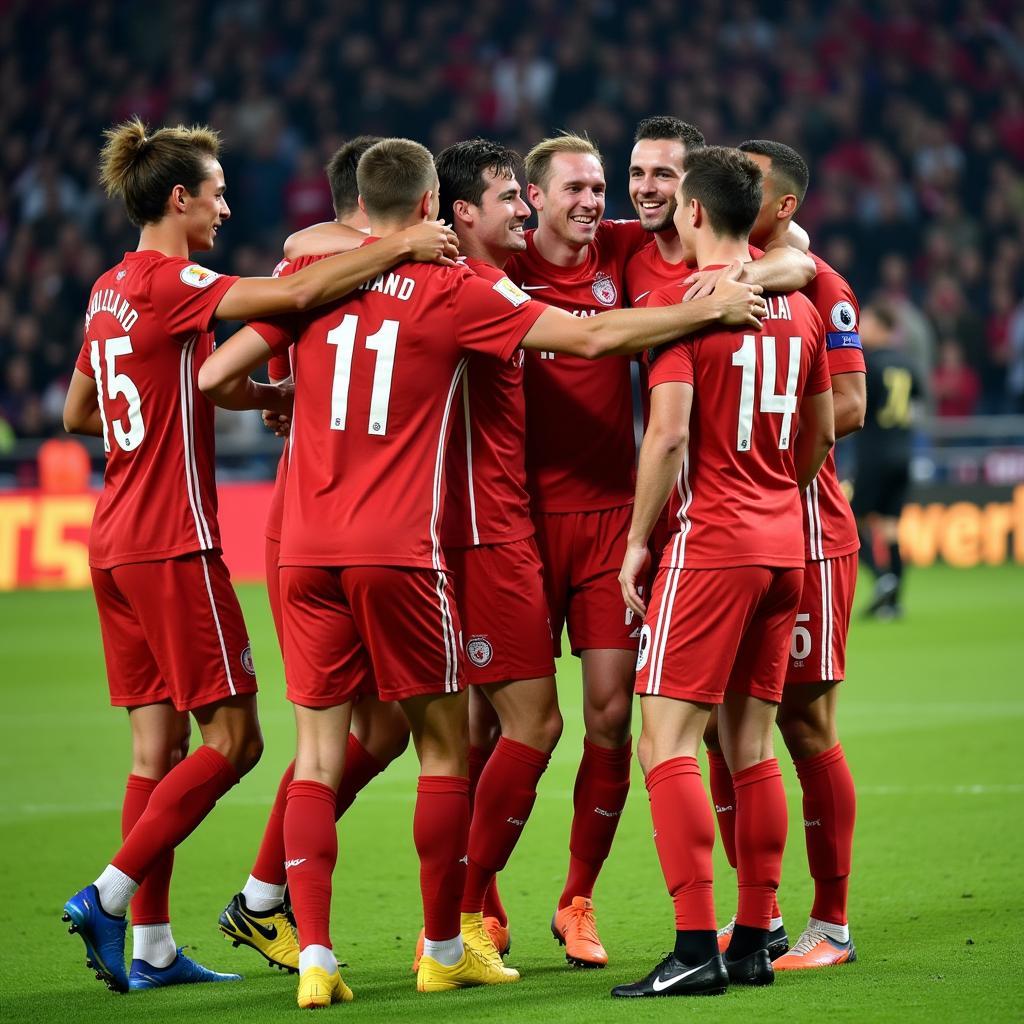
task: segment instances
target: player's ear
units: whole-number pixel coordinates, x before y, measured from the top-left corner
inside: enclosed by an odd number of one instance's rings
[[[799,204],[795,195],[790,194],[781,197],[777,214],[777,219],[782,219],[794,216]]]
[[[368,216],[364,199],[361,194],[357,196],[357,203],[359,208],[362,212]]]
[[[184,185],[173,185],[170,196],[170,202],[172,209],[176,212],[184,212],[186,206],[188,193]]]
[[[532,206],[534,210],[539,210],[543,208],[543,194],[540,188],[536,184],[528,183],[526,194],[530,205]]]
[[[471,225],[473,221],[472,204],[465,200],[456,200],[453,204],[453,213],[456,220],[464,221]]]
[[[435,195],[435,190],[428,190],[422,195],[419,207],[419,213],[423,219],[433,219],[432,215],[434,211]]]
[[[701,227],[703,220],[703,212],[700,202],[695,198],[691,198],[689,202],[690,218],[692,226],[696,229]]]

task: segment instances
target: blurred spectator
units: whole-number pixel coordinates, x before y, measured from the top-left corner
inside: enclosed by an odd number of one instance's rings
[[[717,0],[697,0],[683,9],[670,0],[634,5],[621,0],[522,0],[514,17],[497,3],[294,0],[181,1],[171,6],[66,0],[7,0],[0,24],[0,171],[8,186],[0,195],[0,411],[18,436],[44,436],[61,428],[54,410],[81,340],[78,333],[88,288],[99,271],[137,244],[137,233],[97,186],[95,166],[103,129],[135,112],[153,124],[206,121],[222,130],[231,217],[207,261],[218,270],[269,272],[289,231],[333,215],[321,167],[343,139],[361,132],[409,135],[437,148],[481,132],[524,151],[544,135],[565,128],[590,131],[607,157],[609,216],[632,216],[624,184],[633,126],[642,116],[665,112],[696,122],[711,141],[730,145],[751,137],[775,137],[800,149],[812,168],[811,188],[799,218],[811,233],[814,248],[850,278],[863,303],[882,294],[898,313],[900,334],[927,382],[936,366],[935,337],[956,340],[965,370],[981,379],[980,411],[1020,408],[1024,392],[1024,18],[1013,4],[924,0],[917,4],[788,1],[774,6],[739,0],[727,9]]]
[[[962,417],[972,415],[975,411],[981,391],[981,382],[978,374],[965,363],[963,350],[956,338],[947,338],[940,344],[938,365],[932,373],[931,387],[937,414],[944,417]]]

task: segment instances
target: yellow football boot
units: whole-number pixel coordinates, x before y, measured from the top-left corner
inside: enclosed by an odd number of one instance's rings
[[[263,913],[256,913],[247,908],[243,894],[235,895],[219,917],[219,929],[236,947],[243,944],[253,948],[272,965],[292,973],[297,973],[299,966],[299,946],[293,919],[282,907]]]
[[[468,914],[464,912],[461,916],[461,930],[465,946],[470,948],[495,968],[510,976],[510,980],[518,980],[520,976],[515,969],[506,967],[485,925],[482,913]]]
[[[301,972],[297,995],[297,1005],[303,1009],[315,1009],[326,1008],[333,1003],[354,1001],[354,994],[342,979],[338,970],[331,975],[324,968],[312,966]]]
[[[519,974],[514,970],[496,967],[491,961],[467,943],[464,947],[463,957],[455,964],[447,968],[428,955],[422,955],[417,975],[417,992],[439,992],[476,986],[506,984],[519,981]]]

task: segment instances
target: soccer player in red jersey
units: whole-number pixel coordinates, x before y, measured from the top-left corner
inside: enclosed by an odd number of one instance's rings
[[[244,944],[256,950],[272,964],[293,971],[298,971],[298,942],[284,904],[286,883],[283,826],[288,787],[293,777],[294,764],[290,764],[281,779],[253,867],[241,891],[235,895],[221,914],[217,926],[236,945]],[[336,815],[340,818],[361,789],[406,749],[409,735],[407,723],[398,705],[381,702],[367,692],[354,707],[343,778],[337,794]],[[349,251],[364,242],[368,228],[367,214],[359,208],[356,169],[361,155],[381,138],[361,135],[340,146],[326,167],[336,213],[329,252]],[[283,652],[283,633],[279,573],[280,534],[289,443],[286,436],[267,517],[265,559],[268,595],[279,641]],[[271,382],[282,382],[292,377],[289,357],[275,355],[267,366]],[[292,251],[310,235],[316,236],[330,225],[324,224],[295,233],[285,244]],[[285,258],[275,270],[275,275],[294,272],[295,263]],[[274,423],[279,430],[289,419],[283,416]]]
[[[775,715],[782,692],[786,655],[802,586],[803,560],[799,489],[812,480],[833,443],[831,396],[821,321],[808,300],[797,293],[770,295],[763,333],[711,330],[656,352],[650,368],[651,413],[640,456],[636,500],[620,582],[629,607],[644,617],[636,683],[644,719],[639,752],[650,796],[659,858],[675,906],[677,934],[674,951],[643,980],[613,989],[615,997],[638,997],[723,992],[729,983],[764,985],[774,980],[766,946],[772,903],[779,878],[786,827],[785,793],[771,746]],[[681,241],[702,269],[747,259],[747,236],[761,206],[761,172],[747,157],[726,148],[710,147],[687,155],[675,219]],[[735,929],[723,963],[717,944],[712,887],[713,816],[703,789],[696,754],[711,708],[720,704],[723,746],[738,795],[739,907]],[[648,609],[638,590],[650,563],[648,543],[654,523],[674,487],[679,497],[678,529],[664,551]],[[685,285],[662,290],[654,302],[678,301]]]
[[[219,797],[258,761],[262,748],[255,698],[256,680],[243,619],[220,555],[214,475],[212,406],[196,393],[197,372],[212,349],[213,320],[292,312],[336,298],[409,253],[411,241],[447,253],[448,233],[438,224],[396,240],[386,250],[345,255],[286,281],[223,276],[190,261],[189,252],[211,249],[219,226],[229,216],[216,134],[205,128],[162,129],[151,136],[137,118],[108,132],[100,172],[109,192],[124,197],[130,219],[141,228],[139,247],[98,279],[89,298],[84,341],[64,405],[67,430],[102,437],[108,454],[104,488],[95,513],[90,540],[90,559],[104,645],[112,704],[128,708],[134,759],[122,813],[124,844],[97,880],[67,901],[64,916],[85,941],[90,966],[115,991],[237,977],[213,974],[177,952],[168,923],[167,895],[174,848],[199,824]],[[249,384],[248,399],[280,410],[291,401],[284,389]],[[132,903],[135,947],[130,977],[124,970],[125,913]],[[189,757],[189,714],[197,719],[204,743]]]
[[[786,970],[842,964],[856,959],[847,919],[848,879],[851,867],[856,798],[852,777],[837,733],[836,719],[838,685],[845,677],[845,651],[857,573],[858,534],[855,519],[837,477],[832,453],[805,492],[803,506],[806,568],[803,591],[795,625],[778,723],[801,785],[807,855],[816,893],[806,929],[788,954],[781,913],[775,906],[771,926],[775,969]],[[834,398],[836,437],[860,430],[866,413],[865,362],[858,332],[859,310],[857,300],[845,279],[813,253],[818,274],[803,290],[825,324],[827,354]],[[810,174],[802,157],[788,145],[768,140],[752,140],[739,147],[761,168],[765,179],[762,207],[750,236],[753,245],[768,247],[785,234],[806,192]],[[723,844],[735,867],[735,799],[731,777],[712,730],[708,731],[711,783]],[[729,925],[720,937],[720,944],[728,943]]]
[[[298,751],[285,814],[286,866],[300,940],[299,1005],[309,1008],[352,997],[338,974],[329,936],[330,875],[338,852],[333,815],[353,697],[372,677],[382,698],[402,701],[422,763],[413,834],[420,857],[426,939],[416,983],[421,992],[514,981],[519,976],[461,934],[460,915],[469,815],[458,613],[451,597],[439,534],[444,490],[444,458],[457,393],[468,353],[475,350],[507,361],[520,347],[572,349],[585,355],[632,350],[670,338],[694,314],[681,307],[609,314],[586,323],[536,303],[504,277],[491,283],[462,266],[438,274],[421,266],[407,265],[368,284],[355,298],[313,318],[249,325],[213,354],[199,378],[202,389],[229,408],[249,386],[247,372],[293,343],[297,396],[286,490],[281,553],[287,691],[296,708]],[[386,140],[366,152],[358,165],[360,199],[371,219],[371,233],[386,236],[437,212],[437,176],[427,150],[408,140]]]
[[[626,269],[627,294],[631,306],[643,308],[658,289],[683,282],[691,286],[686,295],[692,297],[704,293],[708,283],[716,281],[719,272],[698,272],[696,266],[684,259],[682,243],[674,224],[678,189],[686,153],[706,144],[703,134],[697,127],[672,116],[655,116],[642,120],[636,127],[629,169],[629,195],[641,224],[652,237],[628,262]],[[744,263],[741,279],[764,287],[766,291],[787,292],[800,289],[813,279],[815,271],[813,261],[799,249],[806,246],[802,230],[795,228],[776,237],[774,247],[768,253],[751,247],[752,262]],[[653,530],[651,545],[655,563],[673,529],[675,512],[670,503]]]

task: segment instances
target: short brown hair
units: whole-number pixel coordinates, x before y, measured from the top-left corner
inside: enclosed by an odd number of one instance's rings
[[[362,155],[369,148],[382,140],[380,136],[360,135],[343,144],[333,155],[325,168],[332,194],[332,200],[336,215],[340,218],[357,210],[359,191],[356,178],[357,167]]]
[[[161,220],[165,213],[167,199],[173,187],[180,184],[193,196],[197,195],[201,184],[209,175],[208,161],[217,159],[220,148],[220,134],[205,125],[164,127],[149,135],[147,127],[137,116],[104,132],[105,143],[100,158],[100,181],[110,196],[119,195],[124,199],[128,217],[138,227]]]
[[[556,136],[544,139],[529,151],[524,161],[527,182],[536,185],[542,189],[546,188],[550,177],[551,163],[554,156],[562,153],[592,155],[604,166],[600,152],[593,142],[585,135],[569,132],[563,132]]]
[[[736,238],[748,236],[760,210],[762,198],[762,174],[758,166],[744,154],[735,149],[718,146],[711,146],[689,151],[684,160],[684,177],[681,185],[684,202],[696,198],[707,215],[711,228],[716,235]]]
[[[389,220],[408,215],[425,192],[437,187],[437,174],[431,153],[419,143],[405,138],[390,138],[377,143],[369,148],[360,159],[357,168],[357,185],[369,217]]]

